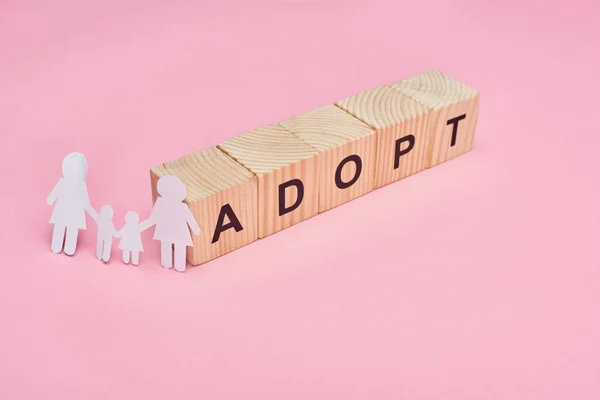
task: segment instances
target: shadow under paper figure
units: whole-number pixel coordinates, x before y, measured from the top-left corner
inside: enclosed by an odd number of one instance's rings
[[[161,242],[161,265],[166,268],[170,268],[174,265],[177,271],[185,271],[186,265],[186,247],[193,245],[190,228],[195,235],[200,235],[200,228],[189,208],[183,201],[187,194],[184,184],[179,178],[169,175],[161,177],[157,183],[157,191],[159,196],[156,201],[149,218],[141,224],[141,231],[155,224],[154,239]]]
[[[86,211],[95,219],[97,213],[91,206],[85,180],[88,168],[87,160],[83,154],[74,151],[65,157],[62,164],[63,177],[59,180],[46,200],[48,205],[55,205],[49,222],[54,225],[51,247],[52,252],[59,253],[64,249],[65,254],[74,255],[77,245],[78,231],[86,228]]]

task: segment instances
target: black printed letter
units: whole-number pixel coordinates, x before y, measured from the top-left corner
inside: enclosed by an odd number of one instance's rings
[[[224,204],[221,208],[214,234],[212,239],[212,243],[216,243],[219,239],[221,233],[231,228],[234,228],[236,232],[243,230],[243,228],[237,217],[229,204]],[[224,225],[223,224],[226,215],[230,222]]]
[[[395,145],[395,152],[394,169],[397,169],[399,167],[400,157],[406,154],[411,151],[415,143],[415,136],[411,134],[396,140]],[[403,150],[401,150],[402,143],[408,141],[408,146]]]
[[[304,187],[302,181],[298,179],[293,179],[279,185],[279,216],[282,216],[298,208],[301,203],[303,199],[304,193]],[[297,198],[294,204],[289,207],[285,208],[285,192],[286,188],[294,185],[297,189]]]
[[[341,161],[336,170],[335,175],[335,182],[336,186],[340,189],[344,189],[349,187],[353,185],[359,178],[362,170],[362,160],[358,155],[354,154],[347,157]],[[356,170],[353,178],[347,182],[343,182],[341,176],[342,170],[347,162],[354,162],[356,166]]]
[[[447,121],[447,125],[453,125],[452,135],[451,142],[451,147],[455,145],[456,143],[457,132],[458,126],[458,122],[466,118],[466,113],[462,115],[458,116]]]

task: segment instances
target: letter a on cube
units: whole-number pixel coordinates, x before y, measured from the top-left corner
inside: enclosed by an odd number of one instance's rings
[[[323,212],[360,196],[372,190],[374,185],[375,159],[376,144],[375,139],[375,131],[369,126],[353,116],[334,105],[328,105],[289,119],[280,123],[284,127],[297,136],[311,145],[319,151],[319,212]]]
[[[431,110],[429,114],[430,142],[427,168],[431,167],[470,151],[472,148],[479,107],[479,95],[478,91],[438,71],[430,71],[395,83],[392,87],[422,104]]]
[[[341,108],[363,121],[375,129],[377,146],[375,168],[375,180],[374,187],[377,188],[408,176],[426,168],[427,155],[429,140],[427,108],[396,90],[388,86],[381,86],[339,101],[335,103]]]
[[[252,173],[215,147],[212,147],[151,168],[153,202],[157,199],[156,183],[162,175],[176,175],[185,185],[187,192],[186,201],[201,229],[200,236],[192,235],[194,245],[187,248],[187,259],[190,264],[197,265],[206,262],[257,240],[258,236],[258,184],[257,179]]]
[[[220,143],[218,147],[258,177],[258,237],[262,238],[316,215],[318,211],[318,167],[317,160],[318,152],[311,146],[294,135],[278,124],[272,124],[243,134]]]

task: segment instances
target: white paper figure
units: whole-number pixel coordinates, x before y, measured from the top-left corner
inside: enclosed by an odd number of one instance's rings
[[[85,156],[77,151],[67,155],[63,160],[62,167],[63,178],[59,180],[46,200],[48,205],[55,205],[49,222],[54,225],[51,249],[53,253],[59,253],[63,250],[68,255],[74,255],[77,245],[78,231],[86,228],[86,210],[93,218],[97,215],[96,211],[91,207],[89,199],[85,180],[88,166]]]
[[[106,205],[101,207],[99,215],[93,216],[98,227],[97,236],[96,257],[100,260],[107,262],[110,260],[113,236],[117,233],[112,220],[114,214],[113,209],[108,205]]]
[[[122,250],[123,263],[128,264],[131,258],[132,264],[137,266],[139,262],[139,253],[143,251],[143,246],[141,236],[143,226],[139,222],[139,215],[135,212],[127,212],[125,216],[125,224],[115,236],[121,239],[118,247]]]
[[[175,270],[183,272],[186,266],[186,247],[193,245],[190,230],[196,235],[200,235],[200,228],[187,204],[183,203],[187,193],[183,182],[175,176],[162,176],[157,183],[157,191],[159,195],[155,203],[150,216],[147,220],[141,223],[143,231],[149,226],[156,225],[153,238],[161,242],[161,265],[166,268],[172,268],[174,259]]]

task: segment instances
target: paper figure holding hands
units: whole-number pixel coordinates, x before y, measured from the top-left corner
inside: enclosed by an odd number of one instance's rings
[[[97,236],[96,257],[100,260],[107,262],[109,261],[111,253],[112,241],[113,237],[116,233],[116,230],[112,221],[113,214],[113,209],[108,205],[101,207],[99,215],[93,216],[98,227]]]
[[[159,195],[153,207],[150,217],[141,224],[143,230],[155,224],[155,229],[153,239],[161,241],[161,265],[166,268],[172,268],[174,259],[175,270],[183,272],[186,266],[186,247],[193,245],[190,230],[196,235],[200,235],[200,228],[189,208],[183,201],[187,194],[184,184],[178,177],[168,175],[160,177],[157,183],[157,191]]]
[[[98,214],[91,206],[89,199],[85,178],[87,174],[88,164],[84,155],[75,151],[65,157],[62,164],[63,177],[59,180],[46,200],[48,205],[55,205],[49,222],[54,225],[51,247],[52,252],[59,253],[64,249],[65,254],[74,255],[77,245],[78,231],[86,228],[86,222],[85,211],[95,218]]]
[[[139,222],[139,215],[135,212],[126,212],[125,219],[125,224],[121,230],[117,232],[116,237],[121,239],[118,247],[122,250],[123,263],[128,264],[131,258],[132,264],[137,266],[139,262],[139,253],[143,251],[143,246],[141,236],[144,227]]]

